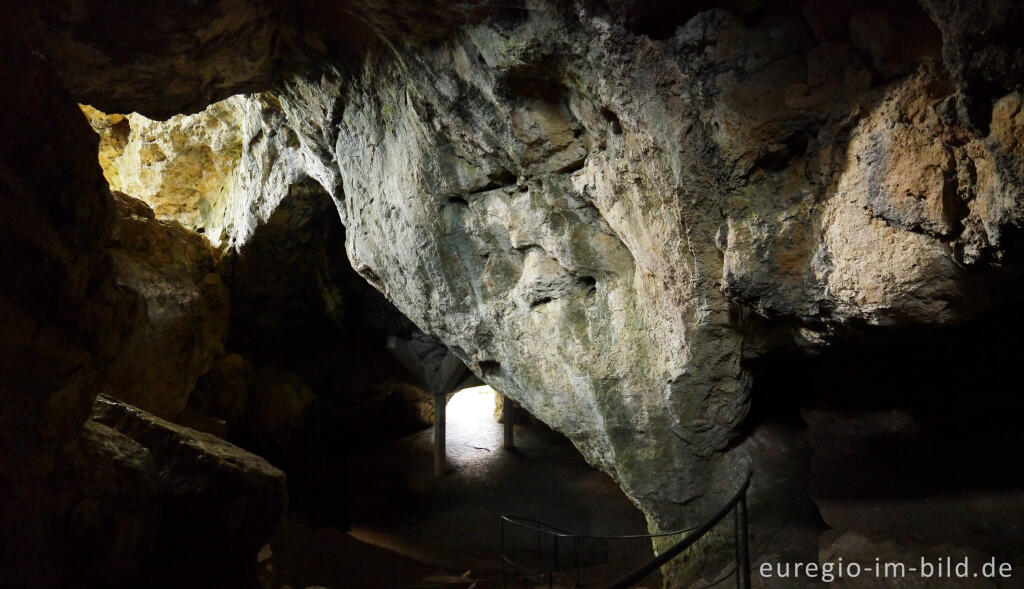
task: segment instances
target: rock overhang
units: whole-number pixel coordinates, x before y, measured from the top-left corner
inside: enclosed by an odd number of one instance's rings
[[[252,130],[241,143],[251,189],[233,193],[239,219],[231,242],[240,246],[300,178],[315,178],[336,200],[352,265],[422,328],[453,348],[477,374],[570,437],[593,463],[610,472],[658,525],[670,523],[728,468],[728,452],[746,415],[750,378],[743,361],[756,351],[779,345],[814,346],[856,330],[961,322],[992,303],[978,292],[1014,273],[1013,236],[1020,226],[1020,87],[1005,71],[986,72],[951,47],[959,38],[981,43],[962,27],[978,19],[971,9],[928,3],[923,11],[911,4],[834,15],[816,3],[783,6],[760,15],[732,6],[688,13],[662,35],[632,26],[622,5],[603,12],[579,5],[491,7],[467,16],[430,3],[421,9],[446,15],[428,27],[401,10],[368,3],[344,8],[371,31],[336,65],[307,42],[301,73],[290,74],[255,107]],[[912,25],[899,45],[885,28],[867,26],[881,18]],[[994,56],[1007,48],[995,42],[984,50]],[[978,103],[989,107],[978,125]]]

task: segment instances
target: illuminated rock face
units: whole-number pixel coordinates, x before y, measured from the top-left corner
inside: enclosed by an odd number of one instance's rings
[[[239,96],[217,103],[194,115],[179,115],[165,121],[154,121],[136,113],[107,115],[89,106],[81,108],[100,137],[99,158],[104,174],[112,189],[141,199],[153,209],[158,219],[178,222],[187,228],[205,234],[216,247],[223,240],[226,208],[237,190],[241,157],[246,98]]]
[[[837,39],[810,9],[750,22],[720,10],[697,13],[665,38],[653,41],[586,10],[542,10],[462,28],[442,42],[417,43],[415,39],[367,49],[358,67],[290,80],[278,94],[307,175],[321,180],[325,168],[339,171],[344,189],[326,180],[346,224],[348,253],[355,268],[419,326],[452,348],[475,373],[571,439],[592,463],[611,473],[656,525],[673,526],[731,481],[744,451],[729,452],[748,410],[751,377],[742,362],[773,349],[817,346],[870,329],[952,324],[969,318],[993,302],[977,286],[998,284],[1004,271],[1011,275],[1016,253],[1010,246],[1021,220],[1020,94],[1010,85],[992,97],[991,123],[982,129],[963,115],[963,96],[940,62],[941,32],[916,8],[897,52],[889,52],[891,31],[869,25],[877,15],[853,15]]]
[[[318,166],[304,152],[295,132],[288,126],[279,100],[271,94],[234,95],[193,115],[177,115],[165,121],[155,121],[138,114],[106,114],[88,105],[82,105],[81,109],[99,136],[98,159],[111,189],[142,200],[150,206],[159,220],[176,222],[188,229],[204,235],[215,248],[240,247],[249,241],[258,225],[266,223],[293,186],[310,177],[332,187],[340,182],[334,165]]]

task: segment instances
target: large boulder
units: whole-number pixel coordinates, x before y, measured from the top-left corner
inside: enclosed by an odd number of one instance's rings
[[[69,586],[99,586],[126,587],[141,582],[147,567],[152,567],[160,544],[162,506],[158,496],[158,473],[151,452],[136,441],[105,425],[89,420],[83,426],[79,453],[72,458],[60,475],[62,481],[74,496],[66,517],[63,532],[66,536],[67,547],[62,559],[66,564],[63,582]]]
[[[214,250],[202,236],[186,230],[176,222],[158,221],[145,202],[114,192],[117,206],[110,254],[112,258],[118,286],[135,294],[142,303],[140,310],[135,316],[131,335],[108,376],[103,392],[165,418],[172,418],[184,408],[199,377],[211,368],[215,359],[224,352],[223,343],[227,334],[229,301],[227,290],[215,268]]]
[[[122,434],[144,449],[152,464],[147,468],[142,458],[132,463],[136,470],[142,470],[154,482],[153,499],[159,512],[159,526],[146,531],[134,549],[141,551],[134,557],[147,559],[142,572],[161,586],[180,586],[180,582],[196,582],[207,586],[222,583],[233,586],[254,573],[257,553],[279,526],[287,505],[287,492],[285,474],[261,458],[214,436],[171,423],[139,409],[101,395],[93,408],[92,420]],[[108,439],[111,432],[92,426]],[[147,545],[154,546],[151,555],[144,552]]]

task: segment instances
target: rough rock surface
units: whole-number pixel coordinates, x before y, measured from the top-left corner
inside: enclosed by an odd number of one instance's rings
[[[141,536],[156,543],[155,564],[146,570],[147,575],[157,573],[162,569],[176,578],[215,584],[219,581],[238,582],[247,570],[255,567],[257,553],[277,528],[284,515],[287,498],[285,475],[263,459],[216,437],[168,422],[138,409],[101,395],[93,408],[92,420],[115,430],[144,449],[144,453],[132,452],[132,461],[117,460],[117,464],[135,465],[154,481],[154,497],[160,513],[159,528]],[[144,465],[145,457],[151,457],[151,467]],[[102,435],[111,438],[111,431],[104,430]]]
[[[130,262],[119,273],[144,302],[149,313],[140,317],[128,351],[105,392],[182,424],[235,441],[272,459],[291,474],[290,484],[316,490],[343,468],[320,455],[326,442],[334,449],[428,426],[422,391],[388,377],[399,370],[384,349],[384,335],[414,329],[400,313],[351,269],[345,250],[345,236],[335,204],[321,186],[306,174],[296,134],[287,126],[279,100],[267,94],[232,97],[193,115],[180,115],[159,123],[138,115],[107,115],[85,105],[81,108],[99,135],[99,161],[112,188],[131,192],[155,208],[156,223],[140,201],[124,200],[142,208],[137,215],[123,214],[116,233],[132,234],[119,249]],[[229,349],[245,353],[224,355],[197,381],[221,351],[226,321],[222,281],[230,286],[231,310]],[[213,253],[197,233],[202,233],[215,245],[240,247]],[[316,401],[316,419],[306,419],[305,412]],[[221,280],[208,274],[219,253],[217,267]],[[173,261],[164,254],[176,251]]]
[[[133,439],[102,424],[89,420],[82,427],[81,451],[59,475],[76,494],[67,513],[64,532],[68,537],[69,548],[63,556],[71,565],[67,567],[70,578],[64,581],[69,586],[126,586],[139,582],[144,569],[149,566],[159,544],[161,508],[157,495],[158,475],[151,452]]]
[[[467,24],[439,42],[389,37],[389,43],[368,44],[356,65],[289,80],[278,94],[289,124],[299,138],[300,164],[339,202],[352,265],[417,325],[452,348],[474,372],[572,440],[593,463],[610,472],[658,525],[676,524],[682,506],[708,496],[709,485],[729,485],[731,465],[719,459],[737,436],[747,411],[750,377],[742,361],[778,346],[813,347],[869,329],[963,322],[993,302],[976,294],[980,284],[997,285],[1015,274],[1013,240],[1021,220],[1020,94],[1010,86],[990,99],[992,123],[980,131],[961,115],[964,94],[941,61],[954,33],[936,27],[914,4],[835,11],[813,2],[757,16],[714,9],[687,14],[662,36],[638,34],[612,14],[594,8],[541,6]],[[344,191],[321,171],[336,164]],[[871,25],[880,22],[900,23],[901,30]]]
[[[254,386],[246,407],[246,417],[245,422],[248,435],[253,439],[283,455],[302,454],[301,446],[294,443],[297,436],[306,429],[306,413],[314,399],[311,388],[292,372],[276,368],[266,367],[256,373]]]
[[[678,3],[625,1],[469,7],[438,2],[342,3],[288,14],[310,26],[302,42],[276,44],[274,4],[212,1],[193,13],[139,9],[142,23],[164,18],[154,34],[133,21],[126,31],[98,7],[55,18],[46,5],[21,8],[10,21],[57,66],[78,100],[108,111],[171,115],[270,82],[277,47],[302,48],[288,65],[318,63],[321,68],[288,69],[250,121],[265,128],[242,142],[253,182],[228,209],[230,243],[242,248],[296,182],[314,179],[334,198],[346,228],[347,253],[355,268],[422,329],[455,351],[476,374],[573,440],[590,461],[612,474],[658,526],[673,526],[728,487],[742,452],[732,452],[747,414],[751,376],[743,362],[778,348],[812,349],[842,339],[914,326],[961,323],[1010,293],[1018,275],[1022,185],[1020,4],[1011,0],[976,3],[933,0],[888,3],[766,2]]]
[[[229,310],[228,294],[215,267],[214,251],[202,236],[188,231],[175,222],[158,221],[145,202],[114,192],[117,210],[110,249],[117,285],[126,291],[133,292],[140,302],[129,339],[112,367],[103,392],[165,418],[172,418],[184,408],[199,377],[208,371],[217,357],[223,353],[223,343],[227,333]]]
[[[248,359],[238,353],[229,353],[217,359],[210,370],[199,379],[189,398],[189,405],[203,414],[225,422],[227,430],[241,425],[246,405],[253,383],[253,368]]]
[[[42,4],[21,4],[5,9],[5,25],[39,53],[74,90],[76,100],[108,112],[136,112],[159,119],[202,110],[214,102],[242,92],[259,90],[273,82],[279,42],[281,7],[275,2],[264,0],[216,0],[195,6],[166,1],[143,5],[80,4],[70,0],[59,0]]]
[[[242,148],[242,128],[245,118],[246,97],[237,96],[214,104],[194,115],[178,115],[165,121],[154,121],[136,113],[107,115],[89,106],[82,106],[83,111],[100,137],[99,158],[104,174],[112,189],[145,201],[160,220],[177,221],[185,227],[205,235],[217,247],[223,237],[226,209],[237,188]]]
[[[71,98],[42,61],[7,34],[0,36],[0,56],[7,65],[0,72],[0,90],[5,106],[0,117],[0,128],[5,138],[0,149],[0,275],[0,440],[0,526],[0,565],[6,584],[26,586],[56,585],[61,567],[51,565],[66,543],[61,527],[71,500],[51,474],[76,455],[81,424],[85,421],[95,395],[128,332],[137,301],[114,287],[112,264],[105,248],[110,237],[113,205],[96,161],[94,137]]]
[[[176,115],[164,121],[155,121],[138,114],[107,114],[87,105],[80,106],[99,137],[99,160],[111,188],[145,201],[161,220],[178,222],[187,228],[205,235],[215,247],[233,245],[237,248],[252,241],[258,226],[271,223],[281,229],[284,225],[303,236],[301,225],[315,219],[323,204],[312,198],[296,198],[283,210],[278,205],[297,190],[321,191],[307,175],[304,157],[296,133],[287,125],[279,100],[269,93],[232,96],[192,115]],[[338,183],[336,170],[327,165],[319,170],[315,178],[332,186]]]
[[[352,265],[423,330],[447,344],[479,376],[572,439],[591,461],[614,476],[658,526],[678,524],[681,506],[710,497],[710,488],[729,485],[735,461],[721,460],[737,437],[748,410],[751,377],[743,362],[778,347],[812,348],[872,330],[958,323],[992,305],[997,297],[978,296],[980,286],[998,286],[1017,276],[1015,242],[1021,222],[1022,125],[1018,50],[1003,32],[983,39],[970,31],[988,18],[970,7],[937,2],[842,7],[811,1],[800,4],[663,9],[651,3],[501,7],[468,14],[429,3],[424,9],[448,15],[417,27],[409,14],[368,3],[339,10],[313,9],[303,18],[330,21],[349,9],[373,34],[344,33],[344,57],[309,74],[286,76],[278,90],[244,99],[239,180],[225,210],[225,240],[243,250],[297,186],[315,180],[336,200]],[[1019,10],[999,2],[999,24]]]

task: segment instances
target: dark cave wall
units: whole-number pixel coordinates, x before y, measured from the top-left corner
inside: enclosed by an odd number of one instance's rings
[[[960,326],[902,331],[840,342],[809,357],[802,354],[771,354],[750,364],[757,377],[749,426],[755,439],[759,427],[782,427],[794,433],[808,452],[801,469],[807,473],[806,486],[798,496],[812,500],[827,528],[820,541],[822,559],[887,559],[911,562],[923,556],[996,557],[1021,569],[1024,487],[1024,473],[1016,466],[1015,453],[1024,446],[1024,423],[1018,418],[1024,408],[1024,376],[1018,368],[1024,364],[1024,344],[1018,334],[1024,326],[1024,315],[1015,301]]]
[[[0,261],[5,269],[0,280],[0,427],[0,517],[5,531],[0,536],[0,569],[8,571],[7,582],[30,585],[54,583],[69,547],[60,534],[66,510],[74,500],[74,491],[62,486],[52,473],[80,451],[79,430],[128,330],[128,320],[139,301],[114,286],[112,264],[103,248],[110,237],[113,204],[96,162],[92,134],[70,96],[43,62],[8,35],[0,37],[0,56],[6,65],[0,73],[5,105],[0,127],[5,139],[0,149]]]
[[[288,472],[293,508],[345,527],[346,454],[427,427],[432,423],[432,397],[412,382],[386,350],[386,337],[414,332],[417,328],[352,269],[345,251],[345,234],[333,200],[316,182],[308,180],[290,186],[289,194],[240,250],[231,252],[220,262],[221,274],[231,293],[231,319],[226,348],[252,362],[253,372],[244,413],[229,423],[229,439],[267,458]]]

